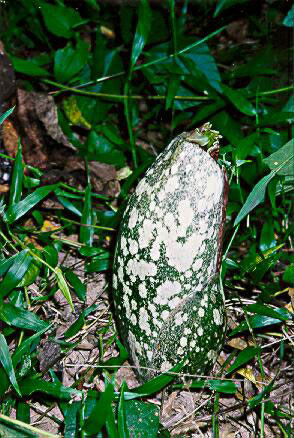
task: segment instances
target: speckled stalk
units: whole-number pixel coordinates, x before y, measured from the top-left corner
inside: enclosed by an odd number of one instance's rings
[[[226,188],[224,173],[215,160],[215,152],[218,147],[218,134],[207,124],[191,133],[184,133],[175,138],[159,156],[143,178],[130,198],[121,223],[115,254],[113,279],[115,308],[119,331],[122,340],[129,352],[131,360],[138,369],[138,376],[144,381],[156,375],[151,371],[147,371],[139,367],[153,368],[165,372],[183,359],[187,359],[186,371],[197,374],[202,374],[208,371],[214,363],[222,346],[225,332],[225,322],[224,299],[220,290],[218,276],[219,242],[225,211],[223,207]]]

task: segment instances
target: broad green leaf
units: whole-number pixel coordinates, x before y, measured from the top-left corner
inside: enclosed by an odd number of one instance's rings
[[[21,345],[17,347],[12,355],[12,359],[13,367],[15,368],[23,357],[28,352],[31,347],[31,344],[36,340],[51,327],[49,324],[48,326],[44,328],[21,343]],[[9,387],[9,381],[7,376],[3,368],[0,368],[0,396],[1,396],[6,392]]]
[[[77,296],[81,301],[85,301],[86,300],[87,290],[87,286],[80,279],[75,273],[68,269],[64,272],[66,279],[70,284],[74,290],[74,291]]]
[[[89,55],[87,43],[82,41],[78,41],[76,48],[72,48],[71,44],[67,44],[63,49],[60,49],[55,52],[54,63],[54,74],[57,81],[61,83],[66,83],[78,73],[82,70],[86,63]]]
[[[278,175],[289,175],[294,176],[294,139],[292,139],[275,152],[268,157],[262,161],[272,170],[276,170],[279,166],[281,168],[277,172]],[[289,159],[290,156],[290,161]]]
[[[131,58],[131,67],[134,67],[146,43],[148,36],[150,28],[151,22],[151,11],[147,0],[141,0],[138,11],[138,21],[135,36],[133,42]]]
[[[142,437],[154,438],[158,437],[159,421],[159,408],[154,404],[141,401],[133,400],[125,401],[126,420],[131,437]]]
[[[245,365],[246,364],[260,352],[260,347],[254,347],[248,346],[250,347],[247,347],[239,353],[234,362],[229,368],[226,372],[226,374],[229,374],[241,366]]]
[[[92,130],[89,135],[86,144],[87,148],[87,152],[86,152],[88,160],[91,161],[91,160],[98,161],[109,164],[112,164],[116,166],[121,167],[125,164],[125,157],[122,151],[117,149],[103,136],[99,135],[94,131]]]
[[[116,126],[112,124],[108,123],[110,124],[101,125],[100,128],[101,130],[109,140],[113,143],[118,145],[123,149],[128,150],[129,146],[120,135],[118,130]]]
[[[223,100],[219,99],[217,101],[212,103],[208,104],[207,103],[203,105],[197,110],[195,115],[192,119],[191,121],[191,125],[197,124],[198,123],[206,119],[213,114],[214,114],[225,106],[225,102]]]
[[[28,286],[32,284],[36,279],[38,276],[40,272],[41,264],[42,263],[35,259],[33,259],[30,264],[28,268],[20,282],[17,286],[18,287]]]
[[[124,4],[122,3],[120,7],[119,15],[120,19],[120,30],[122,38],[124,42],[124,43],[129,44],[131,41],[133,35],[132,26],[133,17],[134,17],[135,8],[130,8],[128,4]]]
[[[292,112],[292,118],[288,120],[293,123],[294,121],[294,97],[293,93],[292,93],[289,98],[285,105],[283,106],[282,111],[285,112]],[[280,137],[279,133],[275,132],[274,134],[274,138],[280,138]]]
[[[218,130],[230,143],[236,147],[238,146],[239,142],[243,137],[240,123],[233,119],[227,111],[223,110],[224,111],[217,112],[216,115],[212,116],[210,120],[214,129]]]
[[[235,90],[231,88],[224,84],[222,84],[222,88],[225,95],[238,110],[243,113],[249,116],[255,116],[256,112],[256,110],[250,101],[249,101],[245,98],[240,90]]]
[[[0,335],[0,361],[9,378],[10,382],[13,386],[17,393],[21,396],[20,390],[17,382],[12,362],[9,350],[6,341],[5,337],[1,333]]]
[[[284,243],[271,248],[264,252],[260,255],[255,253],[256,254],[249,255],[243,259],[239,266],[242,274],[250,273],[251,276],[255,282],[259,282],[267,271],[273,267],[276,263],[279,257],[278,250],[284,246]]]
[[[259,78],[258,87],[255,87],[252,94],[255,96],[256,92],[263,91],[272,87],[263,88],[263,84],[270,80],[266,77],[260,77],[260,75],[269,75],[274,76],[277,71],[274,67],[274,65],[276,58],[273,51],[272,46],[263,47],[255,52],[248,60],[244,60],[245,62],[241,64],[238,62],[232,72],[232,78],[248,77],[255,81]]]
[[[267,185],[275,175],[275,172],[271,172],[271,173],[262,178],[254,187],[248,197],[243,206],[239,212],[234,222],[233,226],[238,225],[244,217],[248,215],[252,210],[264,200]]]
[[[43,432],[42,430],[27,424],[24,422],[14,419],[10,416],[7,416],[1,413],[0,414],[0,436],[4,438],[57,438],[57,436],[52,434],[48,432]],[[8,410],[10,409],[12,404],[11,401],[11,397],[8,396],[5,400],[7,405]],[[4,406],[3,410],[5,413],[5,408]],[[3,405],[5,406],[5,401]]]
[[[280,185],[280,178],[276,176],[276,177],[272,179],[268,186],[268,194],[272,209],[274,215],[277,211],[276,201],[277,191],[277,187],[279,183]]]
[[[19,141],[18,145],[18,149],[14,162],[12,177],[10,187],[10,191],[9,206],[10,206],[20,201],[22,192],[23,169],[22,158],[22,151],[20,141]]]
[[[243,275],[249,272],[251,272],[260,264],[267,260],[272,258],[276,255],[278,250],[282,248],[285,244],[280,244],[275,247],[271,248],[264,252],[260,255],[256,253],[251,254],[244,258],[239,264],[239,266]]]
[[[49,76],[49,72],[41,67],[35,62],[32,60],[27,60],[19,58],[12,56],[11,59],[13,66],[15,70],[16,71],[23,74],[35,77],[45,77]]]
[[[68,403],[64,401],[63,400],[60,404],[61,409],[64,416],[64,438],[76,438],[78,435],[78,427],[77,420],[78,414],[81,410],[82,406],[81,407],[81,402],[73,401],[72,403]]]
[[[246,201],[235,220],[234,225],[235,226],[251,211],[264,200],[266,188],[268,184],[274,176],[290,162],[293,162],[294,154],[291,154],[269,174],[264,177],[256,184],[251,192],[248,197]]]
[[[0,284],[0,297],[2,298],[9,294],[21,281],[27,271],[30,264],[32,260],[32,258],[29,254],[28,250],[23,250],[18,254],[14,257],[13,262],[8,271],[3,279]]]
[[[3,220],[9,224],[13,223],[15,221],[21,217],[25,214],[39,202],[47,196],[51,192],[55,190],[58,186],[58,184],[54,185],[51,185],[38,188],[32,193],[22,200],[8,208],[3,216]]]
[[[213,17],[214,18],[218,16],[220,12],[230,7],[234,6],[238,4],[246,3],[249,0],[218,0],[215,11]]]
[[[56,249],[53,245],[48,245],[43,248],[42,255],[45,259],[48,264],[53,268],[55,268],[58,264],[58,253]]]
[[[58,286],[70,306],[72,311],[74,311],[74,308],[70,291],[66,281],[63,276],[63,274],[60,268],[58,267],[56,268],[55,269],[55,273]]]
[[[194,42],[191,44],[176,52],[177,53],[168,54],[164,56],[157,57],[157,59],[153,59],[153,60],[143,64],[138,65],[133,69],[135,70],[139,70],[144,69],[147,67],[161,63],[169,62],[171,58],[178,56],[190,51],[191,49],[204,43],[218,34],[224,30],[226,26],[224,26],[209,34],[203,38]]]
[[[251,328],[262,328],[271,325],[275,324],[279,324],[281,323],[281,319],[269,317],[264,315],[255,315],[248,318],[248,321]],[[233,329],[229,336],[233,336],[238,333],[249,330],[249,325],[248,327],[247,321],[243,321],[240,325]]]
[[[52,325],[46,324],[43,328],[36,333],[25,340],[16,348],[12,356],[12,358],[13,366],[16,367],[24,355],[29,352],[33,343],[37,340],[47,331],[52,327]]]
[[[287,266],[287,268],[286,268],[282,278],[284,282],[288,283],[289,284],[293,287],[294,287],[294,263],[290,264],[292,265]]]
[[[266,126],[280,124],[289,124],[291,121],[293,117],[293,112],[291,111],[271,111],[270,113],[265,115],[261,117],[259,122],[260,126]]]
[[[12,256],[7,259],[2,259],[0,262],[0,276],[3,276],[11,266],[14,262],[14,260],[18,257],[20,253],[19,253]]]
[[[178,373],[183,369],[185,361],[182,361],[173,367],[166,373],[164,373],[158,376],[153,378],[147,382],[131,390],[130,392],[133,392],[137,394],[148,395],[148,396],[155,393],[159,391],[167,385],[178,376],[176,376],[176,373]],[[169,373],[174,373],[172,374],[167,374]]]
[[[86,257],[91,257],[98,256],[102,254],[105,254],[105,250],[103,248],[99,247],[90,247],[84,246],[79,249],[80,254]]]
[[[106,422],[106,419],[112,409],[112,403],[114,399],[115,394],[114,393],[114,387],[112,382],[108,382],[107,386],[104,392],[100,394],[100,398],[96,402],[95,406],[90,415],[86,420],[83,429],[87,434],[93,435],[98,433]]]
[[[77,205],[77,203],[72,202],[67,198],[63,196],[58,195],[57,198],[58,200],[62,205],[73,213],[80,217],[82,216],[82,213],[79,205]]]
[[[65,7],[61,5],[53,5],[43,2],[40,5],[40,10],[43,16],[44,21],[47,28],[50,32],[57,36],[66,38],[68,39],[72,37],[73,33],[72,28],[82,22],[82,19],[78,12],[74,9],[69,7]]]
[[[173,102],[174,98],[178,91],[179,86],[181,81],[180,77],[171,75],[169,79],[168,85],[167,88],[166,105],[165,108],[166,110],[172,107]]]
[[[63,400],[70,400],[74,397],[83,397],[83,392],[70,387],[66,387],[59,383],[54,383],[38,378],[30,377],[26,378],[20,382],[20,388],[23,395],[30,395],[35,392],[41,392],[57,398]]]
[[[0,116],[0,126],[4,121],[5,119],[6,121],[6,117],[7,118],[11,115],[15,108],[15,106],[13,107],[5,112],[5,113]]]
[[[268,218],[266,221],[263,225],[261,231],[260,242],[259,246],[260,250],[264,252],[265,251],[276,246],[276,241],[274,231],[274,226],[272,218]]]
[[[124,390],[126,386],[126,382],[124,380],[123,382],[120,389],[120,397],[118,407],[118,427],[119,437],[122,438],[130,438],[129,428],[128,427],[126,419],[126,410],[124,396]]]
[[[101,272],[110,269],[111,265],[109,257],[104,259],[102,259],[94,260],[88,264],[86,265],[85,270],[88,273],[97,272]]]
[[[40,319],[37,315],[30,311],[24,310],[9,303],[2,302],[0,305],[0,319],[9,325],[20,328],[35,331],[39,331],[44,329],[48,327],[48,323]]]
[[[283,21],[283,24],[288,27],[294,27],[294,4],[291,9],[288,12],[286,16]]]
[[[86,0],[86,3],[88,3],[88,5],[96,11],[98,11],[96,12],[100,11],[100,7],[98,3],[96,2],[99,0]]]
[[[263,278],[266,273],[267,272],[271,272],[271,271],[274,267],[276,265],[277,261],[279,258],[279,254],[273,254],[272,256],[259,262],[255,268],[250,274],[254,283],[255,284],[259,283]]]
[[[279,319],[282,321],[284,321],[288,320],[292,318],[291,314],[286,309],[282,308],[273,309],[273,308],[263,304],[256,303],[256,304],[247,305],[246,310],[249,312],[267,316],[274,318]]]
[[[230,381],[215,380],[211,380],[207,382],[210,389],[215,391],[229,394],[233,394],[236,393],[237,389],[237,387],[235,383]]]
[[[24,401],[19,401],[17,405],[16,419],[24,422],[28,424],[30,423],[30,409],[31,409],[28,403]]]
[[[116,419],[114,414],[114,410],[111,410],[108,415],[106,419],[106,423],[105,425],[107,433],[108,438],[117,438],[118,436],[118,431],[116,425]]]
[[[85,191],[85,195],[82,215],[81,219],[80,234],[80,242],[85,244],[90,247],[92,246],[94,234],[94,230],[92,226],[92,220],[93,214],[92,216],[91,199],[91,186],[92,185],[88,184]]]
[[[190,72],[191,76],[194,76],[196,80],[199,75],[197,71],[201,73],[208,82],[208,84],[222,94],[222,88],[220,84],[221,78],[217,65],[213,56],[211,55],[210,50],[207,44],[204,43],[193,47],[190,50],[179,57],[178,63],[179,65],[184,64],[186,68],[184,74]],[[186,38],[182,40],[182,45],[188,46],[191,39]]]

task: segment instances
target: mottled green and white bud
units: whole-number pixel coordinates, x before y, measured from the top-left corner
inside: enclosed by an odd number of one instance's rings
[[[155,374],[139,367],[154,368],[163,372],[180,362],[183,358],[189,358],[186,370],[192,373],[201,374],[208,370],[213,364],[223,343],[225,328],[224,298],[219,288],[218,273],[221,256],[221,239],[225,212],[226,182],[223,171],[209,152],[219,148],[218,133],[212,130],[209,123],[191,133],[184,133],[175,138],[159,156],[143,178],[130,198],[121,223],[115,254],[113,279],[115,308],[119,331],[122,341],[126,345],[132,361],[138,368],[138,374],[144,381]]]

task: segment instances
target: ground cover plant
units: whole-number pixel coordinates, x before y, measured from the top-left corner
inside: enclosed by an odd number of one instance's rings
[[[1,3],[0,34],[1,171],[0,346],[0,394],[1,400],[0,431],[3,436],[77,437],[236,436],[293,436],[293,342],[294,276],[293,209],[294,158],[292,58],[293,46],[294,8],[288,2],[271,0],[258,2],[246,0],[135,2],[86,0],[82,2],[64,1],[15,0]],[[179,133],[191,130],[209,121],[222,136],[218,163],[226,168],[230,186],[224,237],[221,277],[226,299],[228,322],[226,343],[210,376],[183,376],[180,363],[169,373],[161,373],[143,385],[138,384],[112,317],[111,272],[116,233],[129,196],[161,150]]]

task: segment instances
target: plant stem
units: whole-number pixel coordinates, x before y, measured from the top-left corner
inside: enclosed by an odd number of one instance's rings
[[[70,91],[76,94],[92,96],[93,97],[98,97],[107,99],[130,100],[140,100],[144,99],[149,100],[162,100],[166,99],[166,96],[160,95],[148,95],[144,96],[142,95],[112,94],[95,92],[87,91],[80,90],[76,88],[67,86],[47,79],[43,79],[43,82],[48,84],[53,85],[64,91]],[[173,97],[178,100],[184,100],[197,101],[199,100],[204,101],[211,100],[211,98],[204,96],[182,96],[176,95],[178,96]],[[59,91],[54,91],[49,94],[54,94]]]

